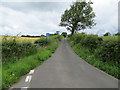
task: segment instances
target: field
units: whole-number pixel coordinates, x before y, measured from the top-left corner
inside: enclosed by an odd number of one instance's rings
[[[51,55],[56,49],[62,37],[57,35],[55,36],[50,37],[47,39],[44,37],[38,38],[34,38],[18,37],[12,37],[6,36],[8,37],[0,37],[1,38],[2,38],[2,70],[2,88],[6,88],[10,87],[13,84],[19,81],[20,77],[26,74],[32,69],[43,63],[46,59],[50,57]]]
[[[119,37],[120,39],[120,36],[103,36],[100,38],[103,38],[103,40],[109,40],[107,41],[111,40],[114,41],[112,40],[117,40],[117,42]]]
[[[20,42],[30,42],[34,43],[35,39],[36,40],[40,38],[35,38],[23,37],[10,36],[0,36],[0,40],[4,40],[5,39],[10,40],[15,39]]]

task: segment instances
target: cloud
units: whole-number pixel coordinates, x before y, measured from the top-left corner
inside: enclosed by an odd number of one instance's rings
[[[55,33],[55,31],[60,30],[58,31],[63,31],[66,29],[58,26],[60,21],[61,12],[54,10],[49,10],[45,9],[41,10],[28,10],[28,12],[24,12],[24,10],[23,9],[19,10],[7,7],[1,7],[0,10],[1,14],[2,12],[2,17],[5,19],[1,21],[3,22],[0,22],[1,27],[3,28],[1,29],[0,30],[2,31],[1,34],[5,34],[16,35],[20,32],[23,34],[39,35],[44,34],[47,32],[50,32]]]
[[[97,32],[99,32],[97,33],[103,35],[104,33],[109,32],[113,34],[117,33],[118,31],[118,0],[103,0],[105,1],[99,0],[94,0],[93,3],[94,1],[93,7],[96,14],[96,16],[95,20],[97,23],[97,24],[94,29],[99,29],[97,30],[95,31]]]
[[[92,28],[94,29],[88,29],[83,31],[83,30],[79,32],[86,32],[88,34],[97,34],[102,35],[106,33],[107,32],[111,32],[109,33],[114,34],[118,32],[118,1],[120,0],[103,0],[105,1],[101,0],[91,0],[93,1],[93,5],[92,6],[94,11],[96,15],[95,22],[97,23],[95,27]]]
[[[66,31],[66,29],[58,26],[60,22],[60,18],[65,9],[69,8],[71,2],[25,2],[4,2],[0,8],[0,35],[6,35],[4,34],[13,35],[17,35],[20,31],[22,34],[39,35],[47,33],[45,32],[49,32],[53,33],[58,30],[62,32],[62,31]],[[105,1],[99,0],[91,0],[95,3],[92,5],[96,16],[95,20],[97,24],[93,29],[89,30],[84,30],[84,32],[89,33],[97,34],[102,35],[106,32],[109,32],[113,34],[117,32],[118,32],[118,0],[103,0]],[[83,32],[82,30],[81,32]]]

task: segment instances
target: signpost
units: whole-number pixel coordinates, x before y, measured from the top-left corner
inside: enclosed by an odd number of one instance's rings
[[[49,39],[47,37],[51,36],[50,35],[50,33],[46,33],[46,37],[46,41],[49,42]]]
[[[50,35],[50,33],[46,33],[46,36],[49,37]]]

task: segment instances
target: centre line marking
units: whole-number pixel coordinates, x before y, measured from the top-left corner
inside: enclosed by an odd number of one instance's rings
[[[25,82],[30,82],[32,78],[32,76],[30,75],[26,77]]]
[[[33,74],[34,72],[34,70],[30,70],[29,74]]]
[[[27,87],[21,87],[24,88],[29,88]]]
[[[21,90],[27,90],[29,88],[27,87],[21,87]]]

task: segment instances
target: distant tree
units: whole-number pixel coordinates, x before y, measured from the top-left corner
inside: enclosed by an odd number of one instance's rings
[[[50,36],[54,36],[54,34],[50,34]]]
[[[39,37],[41,36],[37,36],[25,35],[21,35],[21,37]]]
[[[25,35],[21,35],[21,37],[25,37]]]
[[[60,31],[56,31],[55,35],[59,35]]]
[[[110,32],[108,32],[103,35],[105,36],[110,36],[111,35]]]
[[[67,36],[67,32],[62,32],[61,36],[62,34],[65,38]]]
[[[119,32],[114,35],[116,36],[120,36],[120,32]]]
[[[41,37],[45,37],[45,35],[41,35]]]
[[[97,24],[94,22],[95,13],[93,11],[93,7],[92,9],[91,4],[94,4],[91,2],[86,3],[88,2],[74,2],[76,3],[72,3],[74,4],[70,6],[70,9],[65,10],[64,14],[61,16],[61,19],[60,26],[63,26],[67,28],[67,31],[68,29],[71,33],[72,34],[73,34],[78,31],[83,29],[83,30],[87,28],[91,28],[95,25]]]

